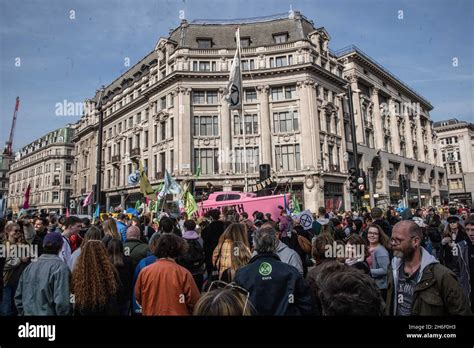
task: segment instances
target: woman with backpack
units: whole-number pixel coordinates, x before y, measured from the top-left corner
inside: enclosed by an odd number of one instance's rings
[[[182,238],[187,242],[187,251],[177,259],[177,263],[190,271],[199,291],[202,291],[204,271],[205,271],[204,258],[203,240],[196,231],[196,224],[194,220],[186,220],[183,225],[184,232]]]

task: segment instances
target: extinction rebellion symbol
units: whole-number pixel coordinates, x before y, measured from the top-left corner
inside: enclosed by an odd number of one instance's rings
[[[259,273],[263,276],[268,276],[272,271],[272,267],[269,263],[265,262],[263,262],[259,267]]]
[[[240,101],[240,92],[238,88],[234,83],[231,88],[231,92],[230,97],[231,101],[231,105],[234,106],[238,105]]]

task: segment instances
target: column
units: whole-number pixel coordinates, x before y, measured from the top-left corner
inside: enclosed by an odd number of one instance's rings
[[[424,152],[424,148],[425,142],[424,143],[422,128],[421,123],[421,119],[420,108],[418,104],[415,119],[416,126],[417,130],[417,138],[418,156],[418,160],[422,162],[425,162],[426,160]]]
[[[315,81],[307,80],[297,82],[297,84],[300,102],[300,120],[301,124],[300,128],[301,132],[301,149],[305,149],[301,153],[302,170],[314,169],[313,155],[314,147],[312,143],[311,120],[309,116],[310,111],[309,104],[309,91],[311,88],[311,84]]]
[[[180,148],[179,135],[179,123],[182,107],[180,104],[179,88],[174,90],[173,96],[174,100],[173,105],[174,105],[173,112],[173,120],[174,124],[173,137],[173,144],[175,160],[174,167],[169,169],[173,172],[170,173],[171,175],[174,171],[179,172],[180,168],[180,161],[179,152]],[[156,167],[156,173],[158,170]]]
[[[389,107],[390,127],[390,131],[392,146],[392,152],[397,155],[400,155],[400,137],[398,125],[398,121],[397,116],[395,112],[394,102],[392,98],[390,98],[389,101]]]
[[[261,86],[257,86],[258,97],[260,105],[260,118],[261,140],[261,152],[262,156],[261,161],[262,164],[268,164],[272,165],[272,146],[271,125],[271,121],[269,107],[269,85],[263,85]]]
[[[355,123],[356,133],[356,137],[357,143],[363,144],[364,142],[363,122],[362,117],[360,101],[360,96],[358,90],[357,77],[354,75],[348,75],[348,79],[351,84],[352,92],[352,99]]]
[[[179,94],[180,108],[180,112],[178,126],[178,136],[182,145],[182,146],[179,150],[179,163],[181,167],[179,173],[182,175],[187,173],[192,174],[191,163],[191,153],[193,146],[193,140],[191,130],[191,124],[192,126],[191,117],[190,102],[191,88],[181,88]]]
[[[106,196],[106,212],[109,212],[110,206],[110,197],[108,196]]]
[[[406,149],[406,154],[408,158],[414,158],[413,144],[412,133],[412,126],[410,121],[410,117],[407,108],[402,108],[404,113],[403,118],[404,116],[405,124],[405,129]]]
[[[311,127],[311,134],[313,153],[313,165],[316,171],[318,167],[318,161],[320,161],[320,155],[321,151],[320,146],[320,140],[319,117],[318,109],[317,92],[318,85],[314,80],[310,84],[310,88],[308,88],[308,99],[309,111],[308,116],[310,121]]]
[[[436,165],[434,158],[434,152],[433,150],[435,145],[437,145],[433,143],[432,127],[432,123],[431,120],[428,120],[426,125],[427,137],[428,139],[427,143],[428,147],[428,154],[429,158],[426,160],[431,164]]]
[[[384,149],[384,139],[385,137],[382,126],[382,121],[380,112],[379,99],[378,95],[379,89],[375,87],[372,89],[371,100],[373,103],[373,110],[374,132],[374,141],[375,149]]]
[[[219,171],[221,173],[228,173],[232,172],[231,154],[232,148],[231,116],[232,117],[227,100],[224,97],[224,89],[219,89],[219,97],[221,101],[220,111],[221,139],[221,159]]]

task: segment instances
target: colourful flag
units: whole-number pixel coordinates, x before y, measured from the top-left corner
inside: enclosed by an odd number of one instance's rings
[[[295,194],[295,193],[292,194],[293,208],[293,214],[299,214],[301,211],[300,205],[298,200]]]
[[[93,216],[94,219],[98,219],[100,215],[100,206],[98,203],[97,206]]]
[[[139,166],[140,174],[140,192],[146,197],[153,198],[154,191],[150,183],[143,167],[143,165],[141,161],[140,162]]]
[[[184,210],[186,211],[188,218],[192,218],[191,217],[196,211],[198,211],[198,206],[193,195],[188,191],[187,190],[183,197],[184,205]]]
[[[155,213],[157,212],[158,206],[157,202],[152,200],[151,202],[150,200],[150,203],[149,208],[150,212]]]
[[[164,185],[159,194],[158,197],[160,200],[166,197],[167,194],[177,194],[177,195],[182,193],[182,189],[180,185],[173,179],[167,170],[165,170],[165,172]]]
[[[141,201],[139,200],[137,200],[135,206],[135,210],[136,210],[138,211],[141,207]]]
[[[233,61],[231,66],[229,80],[227,88],[228,88],[228,94],[226,95],[226,99],[229,104],[229,109],[234,110],[242,110],[242,98],[241,93],[242,89],[241,80],[241,75],[240,52],[240,32],[238,27],[236,33],[236,40],[237,46]]]
[[[70,215],[69,208],[66,208],[66,217],[70,217]]]
[[[195,177],[196,175],[196,179],[198,179],[200,177],[201,173],[201,168],[202,167],[198,166],[196,172]]]
[[[29,204],[30,190],[31,188],[29,183],[25,192],[24,198],[23,209],[27,209],[29,208]]]
[[[92,203],[93,195],[93,191],[91,191],[87,196],[84,201],[83,203],[83,207],[85,207],[91,204]]]

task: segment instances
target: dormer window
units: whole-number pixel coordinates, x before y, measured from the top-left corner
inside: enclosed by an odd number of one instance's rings
[[[288,40],[288,34],[286,31],[285,33],[281,33],[273,34],[273,36],[275,44],[277,44],[286,43]]]
[[[240,44],[242,48],[249,47],[251,42],[250,37],[244,37],[240,39]]]
[[[212,39],[210,38],[201,38],[197,39],[198,48],[201,49],[210,49],[212,46]]]

